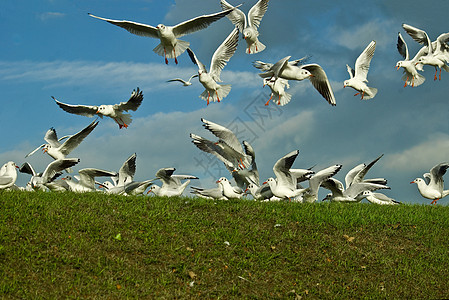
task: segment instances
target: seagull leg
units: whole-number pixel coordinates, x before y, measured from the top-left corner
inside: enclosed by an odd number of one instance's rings
[[[164,46],[164,53],[165,63],[168,64],[168,59],[166,57],[166,50]]]
[[[407,85],[408,80],[409,82],[409,77],[407,76],[404,86],[404,89]]]
[[[434,81],[437,80],[437,73],[438,71],[436,67],[435,66],[435,70]]]
[[[280,99],[281,99],[281,95],[279,93],[279,96],[278,103],[276,104],[280,105],[281,104]]]
[[[220,102],[219,96],[218,95],[218,91],[216,91],[217,101]]]
[[[361,100],[365,99],[364,98],[365,92],[364,90],[361,94]]]
[[[441,80],[441,67],[440,69],[439,76],[439,80]]]
[[[266,101],[265,106],[268,106],[271,100],[273,95],[271,93],[271,96],[267,102]]]
[[[412,89],[414,86],[414,82],[415,76],[413,76],[412,79]]]
[[[353,95],[356,96],[360,94],[360,92],[359,92],[355,94]]]
[[[208,106],[209,104],[210,92],[208,90],[207,104]]]
[[[431,203],[431,204],[436,205],[436,202],[440,199],[438,198],[436,199],[434,199]]]
[[[175,48],[173,48],[173,51],[175,60],[175,64],[179,64],[178,63],[176,55]]]

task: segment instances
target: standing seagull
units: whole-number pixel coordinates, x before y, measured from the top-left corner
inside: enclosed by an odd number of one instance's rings
[[[222,18],[231,12],[234,8],[224,11],[212,14],[199,16],[195,18],[185,21],[174,26],[168,26],[160,24],[155,27],[153,26],[126,20],[116,20],[108,19],[89,14],[89,16],[106,21],[114,25],[124,28],[132,34],[160,39],[160,43],[152,51],[165,58],[165,63],[168,64],[168,58],[174,58],[177,65],[177,57],[185,51],[190,46],[189,42],[179,40],[180,37],[206,28],[212,23]]]
[[[425,180],[421,178],[417,178],[409,183],[416,183],[420,193],[424,198],[431,199],[431,204],[435,205],[438,200],[449,195],[449,190],[444,190],[444,183],[443,176],[446,172],[449,167],[449,163],[440,163],[432,168],[429,173],[424,174],[424,177],[431,179],[427,185]]]
[[[13,187],[16,181],[17,177],[17,169],[19,168],[13,161],[9,161],[3,165],[0,171],[0,190],[3,189],[7,189]]]
[[[140,91],[138,87],[137,90],[133,90],[130,99],[126,102],[120,102],[119,104],[109,105],[92,106],[88,105],[73,105],[62,103],[57,100],[52,96],[58,106],[65,111],[69,113],[91,117],[97,115],[101,117],[106,116],[112,118],[119,126],[120,129],[124,127],[127,128],[132,121],[131,115],[123,113],[125,111],[130,111],[128,110],[136,111],[142,103],[143,99],[142,91]]]
[[[372,98],[376,95],[378,90],[376,88],[368,87],[366,83],[368,82],[367,77],[371,61],[375,52],[376,42],[371,40],[371,42],[360,55],[357,59],[355,63],[355,71],[347,64],[347,70],[350,76],[350,79],[344,82],[344,87],[351,87],[358,91],[354,96],[361,95],[361,99],[367,100]]]
[[[257,61],[253,62],[253,66],[263,71],[264,72],[258,75],[263,78],[270,78],[270,81],[274,81],[280,78],[287,80],[292,80],[301,81],[308,78],[314,87],[326,100],[330,105],[335,106],[336,102],[331,85],[323,68],[317,64],[304,64],[304,61],[307,57],[291,61],[288,60],[292,57],[291,56],[287,56],[274,64]]]
[[[193,51],[189,47],[187,51],[193,63],[198,66],[199,82],[203,85],[206,90],[199,97],[207,101],[207,105],[209,104],[209,100],[211,97],[213,102],[217,101],[219,102],[228,95],[231,89],[231,85],[220,85],[216,82],[221,82],[220,76],[222,70],[230,59],[234,54],[237,48],[238,42],[238,36],[239,32],[236,27],[216,50],[212,56],[210,68],[210,73],[208,73],[204,64],[200,62]]]
[[[227,16],[236,27],[242,32],[243,36],[247,43],[247,48],[246,53],[251,54],[257,53],[262,51],[267,47],[259,41],[258,38],[259,35],[258,28],[263,17],[267,10],[269,0],[259,0],[249,11],[247,19],[245,15],[240,9],[235,9],[230,13]],[[220,1],[223,11],[235,8],[224,0]]]

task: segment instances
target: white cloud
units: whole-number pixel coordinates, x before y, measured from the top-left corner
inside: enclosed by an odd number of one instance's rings
[[[65,17],[66,14],[58,12],[46,12],[38,15],[38,17],[41,21],[45,21],[44,22],[49,20],[62,18]]]
[[[410,172],[422,170],[424,172],[426,172],[435,165],[441,162],[449,161],[448,152],[449,154],[449,135],[444,133],[436,133],[431,135],[428,139],[412,147],[397,153],[388,155],[385,159],[385,169],[394,170],[397,172]]]

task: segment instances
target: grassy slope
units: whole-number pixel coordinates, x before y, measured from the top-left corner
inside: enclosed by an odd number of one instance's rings
[[[385,207],[368,204],[342,205],[334,203],[329,204],[259,203],[251,201],[226,201],[218,202],[186,198],[121,197],[96,194],[0,192],[0,297],[13,298],[64,298],[68,297],[109,298],[142,297],[255,298],[294,298],[300,296],[307,298],[449,298],[449,249],[449,207],[408,205]],[[121,233],[121,240],[114,238]]]

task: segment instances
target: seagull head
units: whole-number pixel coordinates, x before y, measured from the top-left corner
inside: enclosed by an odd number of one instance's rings
[[[163,24],[159,24],[155,27],[160,31],[164,31],[166,28],[167,27]]]
[[[345,80],[344,83],[344,87],[343,85],[344,88],[350,85],[350,81],[349,80]]]

